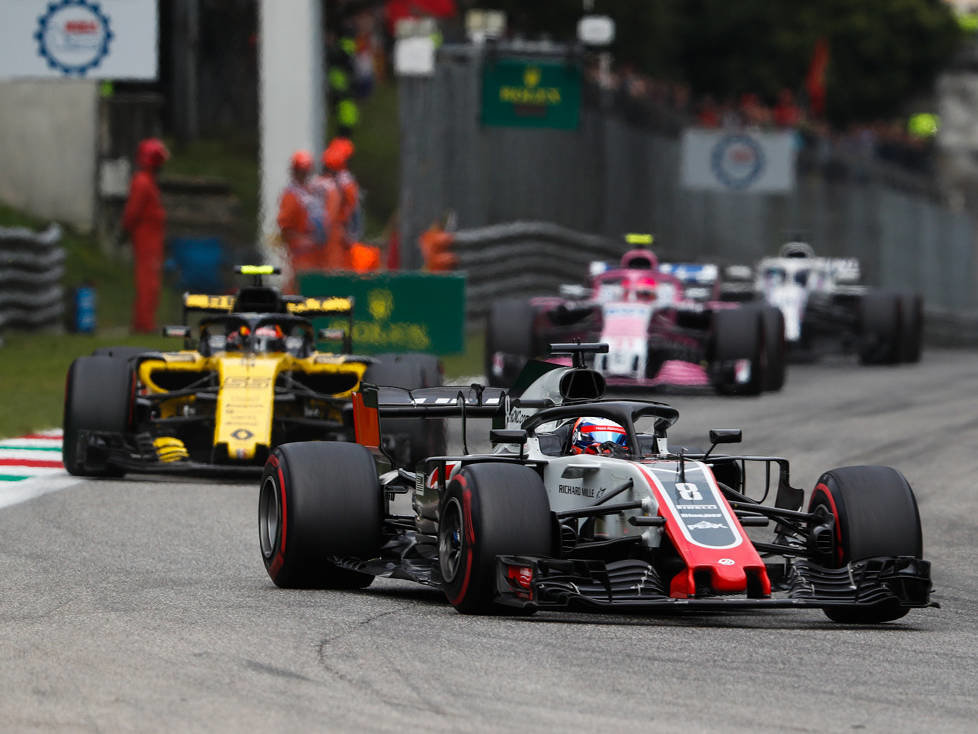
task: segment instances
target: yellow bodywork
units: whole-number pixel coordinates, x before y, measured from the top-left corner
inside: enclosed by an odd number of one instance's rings
[[[281,372],[330,375],[348,375],[355,377],[349,390],[330,394],[336,398],[350,398],[363,376],[367,365],[358,361],[347,361],[343,355],[314,354],[300,359],[284,352],[266,353],[220,353],[206,357],[194,351],[182,351],[143,361],[139,366],[139,378],[142,389],[149,393],[165,393],[170,391],[157,383],[163,373],[217,373],[218,389],[213,444],[226,443],[230,460],[252,461],[260,447],[271,448],[275,401],[275,386]],[[195,409],[196,396],[190,395],[163,401],[159,407],[161,418],[171,418]],[[341,421],[341,414],[335,406],[320,401],[321,417]]]

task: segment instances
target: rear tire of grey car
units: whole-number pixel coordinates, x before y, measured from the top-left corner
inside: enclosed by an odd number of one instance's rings
[[[813,559],[821,565],[830,568],[841,568],[852,562],[877,557],[912,556],[918,558],[922,557],[922,536],[918,508],[911,486],[899,471],[886,466],[855,466],[834,469],[823,474],[817,482],[809,503],[809,513],[822,505],[833,517],[835,522],[834,553]],[[834,621],[844,623],[873,624],[896,620],[907,614],[909,609],[892,600],[871,606],[824,607],[823,612]]]
[[[542,479],[534,470],[522,465],[503,463],[485,463],[466,466],[449,484],[439,508],[439,564],[447,600],[462,614],[505,614],[511,608],[496,603],[496,558],[501,555],[549,556],[552,552],[552,528],[549,502]]]
[[[281,445],[275,449],[264,466],[259,493],[259,539],[263,562],[272,581],[281,588],[364,588],[373,581],[372,575],[336,566],[330,558],[368,559],[376,555],[382,544],[382,495],[372,454],[360,444],[340,442],[301,442]]]
[[[743,308],[715,311],[713,318],[713,356],[716,363],[747,359],[751,361],[751,372],[749,380],[744,383],[738,383],[724,374],[716,384],[718,392],[728,394],[758,395],[763,391],[765,382],[765,331],[761,312],[758,308]]]
[[[498,387],[509,387],[515,381],[526,362],[533,357],[533,336],[534,314],[532,305],[524,299],[498,299],[491,304],[487,319],[485,345],[485,372],[487,384]],[[494,355],[497,353],[508,355],[502,374],[496,374],[494,370]]]
[[[923,333],[923,303],[920,294],[906,293],[901,295],[902,326],[900,348],[900,360],[907,363],[917,363],[921,360]]]
[[[362,381],[374,384],[411,389],[440,386],[443,382],[441,369],[437,358],[431,355],[410,353],[406,354],[383,354],[377,356],[378,362],[369,365]],[[446,451],[446,429],[444,420],[427,418],[393,418],[382,421],[382,435],[402,437],[401,444],[395,451],[400,462],[411,468],[430,456],[443,455]]]
[[[122,476],[123,470],[101,463],[86,462],[81,431],[100,431],[122,434],[128,431],[131,425],[135,390],[135,377],[127,360],[100,355],[77,358],[70,366],[67,379],[63,420],[63,462],[68,473],[77,476]]]
[[[859,355],[861,363],[865,365],[885,365],[898,363],[901,358],[902,325],[900,297],[896,294],[881,292],[868,292],[861,297],[859,306],[860,322]]]

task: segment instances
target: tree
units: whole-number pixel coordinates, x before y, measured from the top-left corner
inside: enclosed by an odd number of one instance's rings
[[[874,120],[898,113],[909,98],[930,88],[937,73],[952,57],[961,32],[948,5],[940,0],[809,0],[803,3],[762,0],[595,0],[592,12],[606,14],[616,20],[617,37],[612,50],[617,60],[630,62],[651,75],[688,82],[697,94],[709,93],[719,98],[734,97],[744,92],[754,92],[771,102],[782,87],[801,93],[817,40],[826,37],[830,51],[827,75],[827,115],[838,126],[857,120]],[[544,33],[557,40],[570,40],[583,9],[580,0],[549,0],[545,3],[520,0],[489,0],[478,5],[506,10],[512,28],[534,37]]]

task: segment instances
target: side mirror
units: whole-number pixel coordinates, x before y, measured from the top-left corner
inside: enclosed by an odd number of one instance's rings
[[[742,440],[742,429],[711,429],[709,432],[709,439],[714,446],[723,443],[740,443]]]
[[[490,432],[490,439],[493,444],[505,443],[525,445],[527,441],[527,431],[522,429],[492,429]]]
[[[169,337],[188,338],[191,332],[190,327],[186,325],[168,325],[162,327],[162,336]]]
[[[709,438],[711,442],[711,447],[701,459],[705,461],[709,456],[717,445],[723,443],[740,443],[742,440],[742,429],[711,429],[709,432]]]

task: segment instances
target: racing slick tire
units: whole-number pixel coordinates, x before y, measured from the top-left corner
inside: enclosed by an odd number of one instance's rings
[[[542,479],[533,469],[522,465],[499,462],[466,465],[452,480],[440,502],[438,536],[439,566],[447,599],[461,614],[504,614],[512,609],[495,602],[497,555],[548,556],[552,555],[553,533],[549,502]],[[532,613],[532,606],[524,611]]]
[[[900,361],[902,335],[901,300],[898,295],[884,292],[867,292],[860,298],[859,311],[860,334],[859,339],[859,357],[862,365],[880,365],[895,364]]]
[[[63,420],[63,463],[68,473],[77,476],[122,476],[124,472],[102,460],[92,461],[87,447],[83,446],[83,431],[100,431],[125,434],[131,426],[136,384],[134,374],[127,360],[103,355],[76,358],[70,366],[67,378]]]
[[[824,506],[834,519],[833,552],[817,555],[815,560],[827,568],[842,568],[851,562],[877,557],[911,556],[922,558],[922,535],[918,508],[912,489],[903,475],[893,468],[882,466],[854,466],[834,469],[823,474],[817,482],[809,502],[809,512],[814,512],[818,506]],[[892,599],[875,605],[823,607],[823,612],[833,621],[844,623],[873,624],[894,621],[910,611]]]
[[[908,363],[917,363],[921,360],[923,333],[923,302],[920,294],[910,293],[905,293],[900,296],[901,302],[902,324],[900,347],[900,361]]]
[[[716,364],[738,360],[750,360],[751,370],[749,378],[746,382],[738,383],[724,369],[715,383],[717,391],[724,394],[758,395],[763,391],[765,382],[765,331],[761,311],[753,308],[742,308],[716,311],[713,318],[713,357]]]
[[[383,435],[396,437],[395,455],[404,466],[411,467],[431,456],[443,455],[446,451],[445,420],[426,418],[394,418],[383,421]],[[440,365],[436,357],[424,354],[378,354],[379,361],[370,365],[364,375],[363,381],[379,385],[394,386],[409,389],[440,386],[443,382]]]
[[[526,362],[533,357],[533,335],[534,311],[532,306],[528,301],[520,299],[498,299],[491,304],[487,319],[485,345],[485,373],[487,384],[496,387],[509,387],[515,381]],[[506,355],[501,366],[496,364],[495,357],[496,353]]]
[[[786,380],[786,348],[784,315],[778,307],[762,306],[761,311],[764,333],[764,346],[765,360],[763,378],[763,387],[764,391],[778,392],[782,389]]]
[[[281,588],[365,588],[373,581],[372,575],[340,567],[330,562],[329,557],[369,558],[377,554],[382,544],[382,493],[372,455],[363,445],[344,442],[299,442],[279,445],[265,463],[259,491],[259,539],[263,562],[272,581]]]

